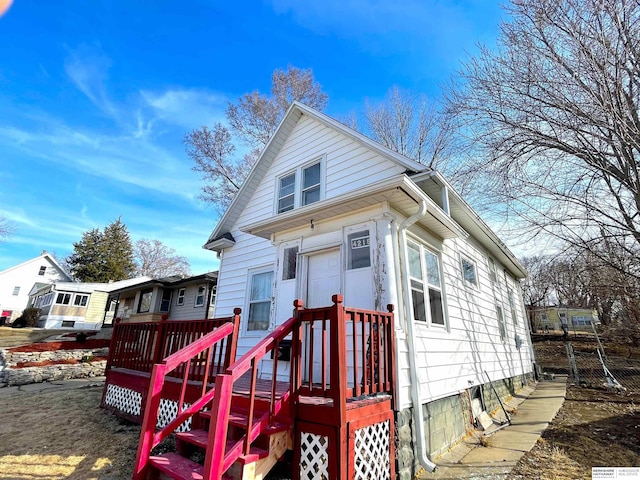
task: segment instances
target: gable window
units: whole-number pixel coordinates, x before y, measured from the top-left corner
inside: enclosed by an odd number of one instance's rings
[[[250,275],[250,280],[249,313],[247,319],[247,331],[268,331],[272,298],[273,278],[273,272],[269,271],[265,272],[256,272]]]
[[[469,283],[475,286],[477,285],[476,268],[475,264],[471,261],[465,258],[461,258],[461,266],[464,280]]]
[[[206,285],[202,284],[203,285],[198,285],[198,287],[195,299],[194,307],[200,307],[204,306],[205,302],[206,289]]]
[[[71,300],[71,294],[69,293],[58,293],[55,304],[68,305],[69,305]]]
[[[348,235],[348,269],[354,269],[370,267],[371,266],[370,253],[370,239],[369,230],[352,233]]]
[[[138,313],[145,313],[150,311],[151,307],[151,303],[153,290],[149,289],[147,290],[143,290],[141,293],[140,299],[138,307]]]
[[[321,174],[320,163],[317,163],[302,170],[303,181],[302,190],[302,198],[301,203],[303,206],[320,201],[320,180]]]
[[[279,214],[293,209],[295,201],[295,186],[296,174],[294,173],[281,178],[279,182],[278,212]]]
[[[321,198],[322,172],[322,166],[320,160],[318,162],[302,167],[279,178],[277,186],[277,213],[283,213],[294,209],[303,206],[318,202]]]
[[[160,309],[160,312],[169,312],[170,308],[170,304],[172,295],[172,291],[169,289],[163,289],[162,294]]]
[[[40,266],[39,272],[38,275],[40,276],[44,276],[47,267],[45,266]]]
[[[517,314],[515,306],[514,296],[513,292],[510,288],[507,293],[508,294],[508,298],[513,324],[516,325],[518,324],[517,319]]]
[[[185,294],[186,290],[185,288],[181,288],[178,290],[178,294],[176,300],[176,305],[184,305]]]
[[[506,338],[506,328],[504,320],[503,310],[501,306],[500,305],[496,305],[496,309],[500,338],[504,342]]]
[[[419,244],[409,241],[407,247],[413,316],[414,320],[425,322],[429,319],[431,324],[445,326],[443,299],[443,285],[440,268],[440,259],[436,254]]]
[[[87,305],[89,297],[89,295],[85,294],[76,294],[74,298],[73,305],[76,306],[83,307]]]
[[[13,295],[15,296],[19,295],[20,289],[22,287],[18,286],[15,286],[13,290]]]
[[[290,280],[296,278],[297,260],[298,250],[298,246],[293,247],[284,249],[283,264],[283,273],[282,280]]]

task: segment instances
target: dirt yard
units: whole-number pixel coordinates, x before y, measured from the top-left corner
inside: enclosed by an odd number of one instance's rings
[[[569,386],[564,404],[556,417],[532,451],[525,455],[508,478],[512,480],[521,479],[562,480],[591,479],[591,467],[602,466],[635,467],[640,466],[640,395],[637,391],[620,393],[608,392],[604,386],[597,388],[586,388],[578,386]],[[539,346],[546,348],[536,348],[538,361],[549,368],[555,365],[557,372],[567,368],[564,342],[559,339],[547,340],[541,337]],[[594,340],[587,338],[578,340],[570,338],[574,348],[586,351],[593,348]],[[627,349],[624,353],[619,346],[620,353],[636,356],[638,352],[634,349]],[[606,351],[613,351],[604,344]]]
[[[19,391],[9,394],[0,391],[2,406],[2,419],[0,425],[0,479],[23,480],[121,480],[130,479],[135,457],[140,427],[122,420],[100,409],[101,386],[64,391],[45,391],[36,395]],[[636,393],[611,393],[603,389],[568,387],[567,399],[555,419],[531,452],[525,455],[508,478],[512,480],[529,479],[591,479],[591,466],[640,466],[640,395]],[[564,342],[543,339],[544,345],[552,346],[542,350],[538,361],[551,361],[558,364],[558,370],[565,369]],[[275,478],[287,478],[286,474],[281,474]]]

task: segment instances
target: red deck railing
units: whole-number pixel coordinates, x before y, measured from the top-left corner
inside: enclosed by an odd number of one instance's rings
[[[237,342],[237,331],[239,327],[239,310],[234,316],[216,319],[182,320],[165,320],[158,322],[127,323],[119,322],[114,325],[106,371],[115,368],[124,368],[147,373],[151,373],[154,364],[160,363],[163,359],[180,350],[217,328],[227,323],[233,323],[236,334],[223,339],[220,343],[215,345],[215,351],[211,353],[213,360],[210,365],[211,373],[215,374],[223,372],[229,364],[234,362]],[[201,380],[205,375],[204,367],[207,360],[202,356],[192,360],[190,367],[192,380]],[[180,367],[169,375],[180,379],[184,373]]]
[[[299,360],[292,364],[293,391],[296,396],[321,397],[333,400],[335,406],[343,404],[351,398],[385,392],[392,393],[395,373],[393,310],[393,305],[388,305],[388,312],[380,312],[342,307],[343,295],[333,295],[334,306],[302,310],[301,305],[297,305],[299,321],[294,332],[292,356]]]

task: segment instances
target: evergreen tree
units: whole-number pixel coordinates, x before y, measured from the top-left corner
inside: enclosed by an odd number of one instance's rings
[[[107,226],[101,231],[97,228],[83,233],[81,241],[74,243],[74,251],[66,260],[74,278],[82,282],[101,282],[116,281],[130,278],[134,275],[136,267],[133,258],[133,247],[125,224],[119,218]]]

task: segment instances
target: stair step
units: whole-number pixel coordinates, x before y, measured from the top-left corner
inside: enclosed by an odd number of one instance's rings
[[[199,447],[206,449],[208,441],[208,432],[204,430],[197,429],[193,429],[185,432],[175,432],[176,439],[181,440]]]
[[[204,477],[203,466],[184,457],[174,452],[171,452],[149,457],[149,463],[157,469],[174,479],[179,480],[202,480]]]
[[[175,435],[178,440],[187,442],[201,448],[206,449],[208,441],[208,432],[203,430],[193,430],[185,432],[176,432]],[[241,457],[240,461],[244,463],[251,463],[267,456],[270,453],[266,450],[255,446],[251,446],[249,455]],[[238,442],[235,440],[227,440],[225,448],[226,452]]]

